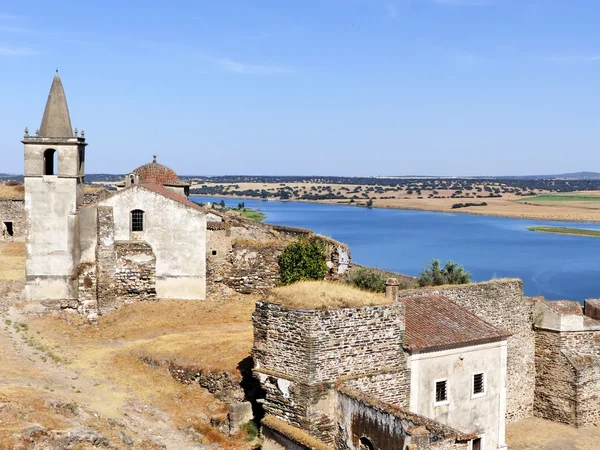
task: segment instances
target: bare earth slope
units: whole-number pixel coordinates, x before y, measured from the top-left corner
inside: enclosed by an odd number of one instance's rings
[[[18,300],[19,282],[12,281],[8,294],[2,293],[0,323],[0,449],[37,448],[49,449],[102,447],[152,449],[251,448],[244,431],[231,439],[218,431],[225,423],[229,406],[196,383],[181,384],[169,374],[169,362],[184,366],[191,363],[200,370],[229,374],[232,379],[240,380],[238,364],[249,356],[252,343],[251,315],[255,300],[248,296],[221,302],[164,301],[131,305],[101,318],[97,324],[91,324],[76,315],[53,313],[40,315],[35,306],[23,304]],[[14,245],[0,244],[0,267],[4,267],[14,251]]]

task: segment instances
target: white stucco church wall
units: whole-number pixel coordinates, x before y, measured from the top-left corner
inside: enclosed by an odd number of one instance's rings
[[[197,299],[206,299],[206,217],[204,212],[161,195],[138,184],[130,187],[99,203],[102,206],[109,206],[113,208],[115,241],[142,240],[150,245],[156,257],[156,290],[158,298]],[[134,209],[143,211],[144,230],[140,232],[131,232],[131,213]]]

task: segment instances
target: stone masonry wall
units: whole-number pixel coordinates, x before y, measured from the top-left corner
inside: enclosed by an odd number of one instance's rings
[[[79,264],[78,269],[78,312],[83,315],[88,315],[92,313],[96,313],[98,309],[97,298],[97,269],[96,264],[91,263],[87,264]]]
[[[361,392],[375,398],[385,403],[398,407],[409,408],[410,404],[410,371],[406,369],[399,372],[383,373],[361,377],[345,381],[343,385],[353,391]]]
[[[600,357],[598,350],[598,339],[600,331],[558,331],[552,330],[536,329],[536,369],[535,414],[543,418],[575,426],[585,426],[600,423]]]
[[[574,357],[574,362],[578,365],[577,378],[575,384],[577,388],[577,411],[576,426],[580,427],[600,424],[600,360],[596,357],[592,358],[586,357]]]
[[[25,241],[26,235],[26,225],[24,204],[24,200],[0,200],[0,241]],[[10,222],[12,229],[12,237],[8,232],[8,228],[4,223]]]
[[[116,261],[115,271],[116,291],[116,295],[119,303],[129,303],[141,300],[156,300],[156,258],[150,245],[143,241],[118,241],[115,243]]]
[[[347,390],[337,391],[336,408],[336,418],[337,430],[334,448],[342,450],[361,450],[365,447],[360,445],[360,439],[364,437],[372,443],[374,448],[381,450],[397,450],[407,448],[423,450],[468,450],[468,437],[450,427],[399,408],[394,408],[363,395],[355,396]]]
[[[267,413],[308,431],[312,435],[328,443],[332,442],[334,429],[332,403],[332,386],[336,381],[369,376],[371,385],[383,396],[392,396],[400,400],[404,392],[406,358],[402,348],[404,333],[404,306],[397,303],[370,307],[327,310],[288,310],[279,305],[259,302],[253,316],[255,339],[253,354],[255,363],[255,370],[266,393],[264,406]],[[398,376],[391,376],[394,370],[403,374]]]
[[[115,286],[115,251],[114,230],[113,207],[108,207],[98,206],[97,211],[97,236],[96,257],[97,299],[99,312],[104,313],[114,309],[115,295],[116,297]]]
[[[518,280],[496,280],[484,283],[453,286],[444,286],[403,291],[399,291],[399,297],[416,296],[432,294],[445,296],[452,301],[468,309],[474,314],[486,322],[512,334],[508,339],[507,370],[507,399],[506,418],[509,423],[533,415],[534,394],[535,386],[535,338],[533,328],[533,302],[524,297],[522,282]]]
[[[298,228],[270,225],[246,220],[232,220],[225,222],[220,222],[218,226],[207,229],[207,288],[210,293],[218,290],[219,285],[224,285],[244,294],[261,293],[275,286],[279,278],[278,257],[288,244],[302,237],[314,237],[324,242],[327,264],[330,270],[330,275],[335,276],[345,272],[350,266],[351,260],[348,247],[327,237],[315,235],[312,231]]]
[[[576,370],[560,348],[560,334],[552,331],[537,331],[535,340],[536,382],[534,409],[536,415],[545,419],[575,425],[576,419],[576,408],[577,398],[575,386],[576,378]]]

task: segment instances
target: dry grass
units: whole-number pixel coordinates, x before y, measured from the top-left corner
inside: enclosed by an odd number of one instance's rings
[[[244,238],[235,238],[232,245],[237,246],[255,248],[278,248],[287,246],[291,241],[289,238],[288,240],[282,239],[277,239],[266,241],[261,241]]]
[[[314,450],[332,450],[329,446],[312,436],[303,430],[286,423],[272,416],[268,415],[264,417],[262,422],[267,426],[281,433],[294,441]]]
[[[24,200],[24,186],[22,185],[11,186],[4,184],[0,184],[0,200]]]
[[[360,290],[342,283],[321,281],[307,281],[273,289],[269,297],[270,302],[277,303],[287,308],[296,309],[326,309],[353,308],[391,303],[384,295]]]
[[[23,280],[25,277],[25,245],[21,242],[9,242],[5,243],[0,243],[0,281],[11,280]]]
[[[552,422],[537,418],[528,418],[523,420],[507,424],[506,429],[506,442],[511,450],[596,450],[600,449],[600,429],[594,426],[581,428],[576,428],[555,422]]]
[[[77,316],[49,315],[30,319],[29,325],[30,333],[41,336],[51,345],[61,348],[71,362],[69,366],[95,386],[88,401],[104,416],[117,416],[132,397],[144,404],[149,404],[168,415],[175,428],[182,426],[190,427],[203,434],[207,443],[215,443],[228,450],[249,448],[244,436],[226,437],[211,427],[210,420],[225,420],[228,406],[197,385],[184,385],[171,378],[166,364],[150,366],[142,360],[161,362],[168,361],[196,367],[204,371],[224,371],[239,377],[238,364],[250,355],[253,340],[251,316],[256,298],[249,296],[238,296],[226,301],[205,302],[173,300],[135,303],[101,317],[96,326]],[[86,391],[79,396],[86,398]]]

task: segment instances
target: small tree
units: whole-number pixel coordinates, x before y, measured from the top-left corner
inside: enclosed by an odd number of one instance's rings
[[[469,272],[465,271],[463,267],[448,260],[442,268],[439,260],[434,259],[421,274],[418,281],[420,286],[436,286],[450,284],[468,284],[471,280],[471,275]]]
[[[225,201],[222,199],[219,204],[219,205],[221,208],[225,208],[226,204],[225,206]]]
[[[282,284],[286,285],[305,280],[320,280],[324,278],[328,269],[325,259],[325,247],[322,241],[315,239],[302,238],[286,246],[279,258],[280,279]]]
[[[368,208],[372,208],[373,206],[373,199],[369,199],[366,204],[367,209]]]
[[[243,210],[245,208],[245,204],[244,202],[240,202],[239,204],[238,202],[238,207],[236,207],[240,210]]]

